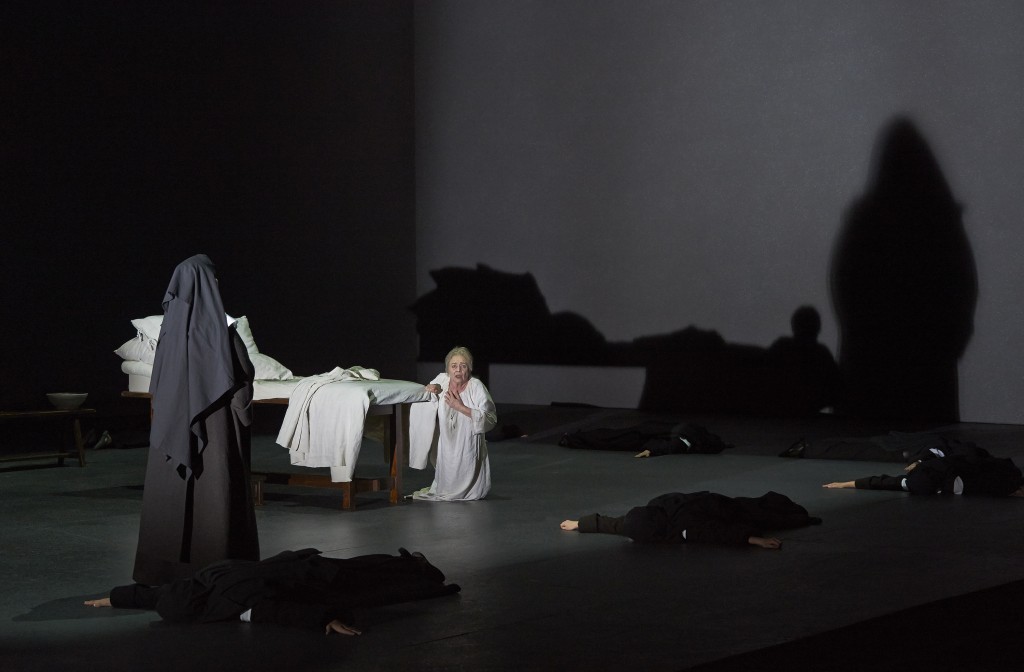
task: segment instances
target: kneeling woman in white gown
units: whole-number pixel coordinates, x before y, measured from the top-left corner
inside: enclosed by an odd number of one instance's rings
[[[465,347],[455,347],[445,357],[445,370],[425,386],[434,395],[431,401],[413,404],[410,411],[410,438],[409,459],[411,468],[425,469],[429,460],[435,467],[435,477],[431,486],[413,493],[414,500],[461,501],[483,499],[492,487],[485,434],[496,425],[497,418],[495,406],[485,385],[472,376],[472,355]]]

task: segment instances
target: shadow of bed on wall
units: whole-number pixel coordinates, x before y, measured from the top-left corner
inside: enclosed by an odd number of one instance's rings
[[[451,267],[430,271],[437,287],[418,299],[411,308],[417,319],[421,362],[440,362],[453,345],[465,345],[475,354],[475,375],[488,384],[489,364],[520,364],[601,367],[643,367],[646,376],[638,407],[643,410],[675,412],[710,412],[794,416],[811,415],[835,404],[839,392],[838,367],[829,349],[817,340],[821,326],[820,314],[813,306],[800,306],[792,316],[793,333],[779,338],[769,347],[727,343],[718,332],[692,326],[667,334],[640,337],[628,342],[609,342],[586,318],[570,312],[552,313],[532,274],[501,272],[479,263],[475,268]]]

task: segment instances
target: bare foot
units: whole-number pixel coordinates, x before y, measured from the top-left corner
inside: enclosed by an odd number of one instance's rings
[[[325,629],[325,634],[329,636],[332,632],[344,635],[362,635],[361,631],[350,626],[344,624],[337,619],[335,619],[328,623]]]

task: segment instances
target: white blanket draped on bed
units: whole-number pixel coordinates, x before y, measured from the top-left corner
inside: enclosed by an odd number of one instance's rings
[[[340,482],[351,481],[360,450],[367,410],[372,403],[380,405],[426,401],[431,397],[422,384],[408,381],[381,379],[375,370],[358,367],[343,370],[339,367],[327,373],[303,378],[290,394],[288,408],[277,439],[278,444],[289,449],[291,464],[308,467],[331,467],[331,481]]]

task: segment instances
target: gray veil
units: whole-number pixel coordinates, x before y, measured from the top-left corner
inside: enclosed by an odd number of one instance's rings
[[[233,364],[231,338],[217,282],[214,263],[205,255],[198,254],[182,262],[175,269],[163,299],[164,317],[154,361],[150,389],[152,395],[153,413],[150,440],[151,451],[163,455],[176,466],[183,477],[188,475],[193,467],[193,458],[200,455],[208,442],[202,418],[219,399],[232,394],[246,384],[245,380],[236,380]],[[191,435],[196,436],[195,449],[193,453]]]

